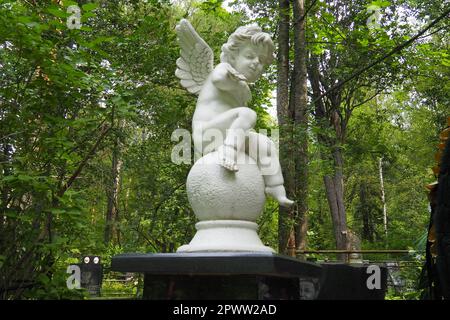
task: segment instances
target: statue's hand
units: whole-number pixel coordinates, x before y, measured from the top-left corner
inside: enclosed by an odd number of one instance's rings
[[[227,71],[228,71],[227,75],[230,80],[238,81],[236,82],[242,81],[246,82],[247,80],[247,78],[243,75],[237,72],[231,65],[227,64],[226,65]]]

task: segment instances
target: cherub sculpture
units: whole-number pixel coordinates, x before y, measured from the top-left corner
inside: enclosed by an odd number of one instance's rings
[[[249,83],[253,83],[260,78],[265,66],[269,65],[273,59],[274,45],[268,33],[262,32],[261,28],[255,25],[251,25],[240,27],[230,36],[227,43],[223,45],[219,64],[213,68],[213,51],[199,35],[188,21],[183,19],[176,27],[181,49],[181,56],[177,61],[176,75],[181,81],[181,85],[190,92],[199,95],[192,123],[194,145],[195,151],[204,155],[210,152],[218,151],[220,165],[232,172],[239,171],[238,152],[245,152],[257,162],[264,179],[266,193],[274,198],[283,206],[289,206],[294,203],[287,198],[281,168],[275,147],[272,141],[265,135],[256,133],[253,129],[257,116],[255,112],[246,106],[251,98]],[[205,133],[209,130],[219,130],[224,138],[210,141],[210,136]]]

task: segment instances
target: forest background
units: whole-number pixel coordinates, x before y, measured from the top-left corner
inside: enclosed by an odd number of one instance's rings
[[[134,0],[100,1],[0,0],[0,298],[75,298],[84,294],[66,288],[67,266],[85,255],[99,255],[107,268],[112,255],[125,252],[172,252],[193,238],[196,220],[187,200],[185,183],[191,164],[171,162],[173,148],[179,141],[171,136],[175,129],[190,129],[196,98],[181,87],[174,73],[180,51],[174,28],[180,19],[187,18],[214,51],[217,64],[221,46],[239,25],[255,22],[272,35],[277,47],[277,57],[264,76],[251,88],[253,98],[249,106],[258,113],[257,129],[280,130],[280,152],[288,193],[298,203],[290,210],[280,209],[272,199],[268,201],[259,222],[261,237],[266,244],[287,255],[296,249],[403,249],[423,251],[430,216],[426,185],[436,180],[433,170],[439,135],[450,113],[449,5],[448,1],[394,0],[389,1],[343,0],[282,0],[194,1]],[[80,25],[75,28],[66,22],[73,16],[66,9],[73,4],[80,8]],[[332,259],[341,257],[310,254],[309,258]]]

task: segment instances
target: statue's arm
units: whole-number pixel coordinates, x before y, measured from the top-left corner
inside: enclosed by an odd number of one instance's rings
[[[243,76],[236,74],[231,67],[231,66],[225,63],[220,63],[222,64],[217,65],[213,71],[211,76],[211,80],[214,85],[218,88],[225,91],[229,91],[234,90],[239,86],[239,82],[247,80]]]

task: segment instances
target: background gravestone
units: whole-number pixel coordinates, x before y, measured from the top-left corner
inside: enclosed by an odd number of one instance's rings
[[[91,296],[100,296],[102,282],[103,276],[103,267],[101,263],[100,257],[96,256],[85,256],[80,264],[77,265],[80,267],[81,277],[80,281],[81,287],[87,290]]]

